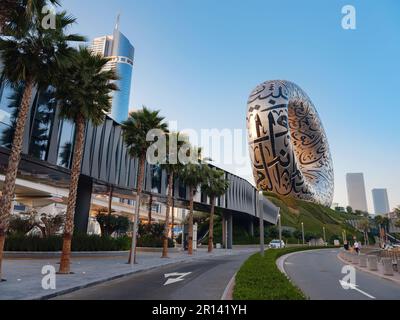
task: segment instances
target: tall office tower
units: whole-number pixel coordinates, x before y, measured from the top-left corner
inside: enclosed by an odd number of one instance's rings
[[[115,70],[119,78],[116,82],[119,90],[112,93],[112,107],[110,115],[116,122],[120,123],[124,121],[128,118],[129,110],[129,104],[133,70],[134,54],[134,47],[130,42],[119,30],[119,15],[113,34],[97,38],[94,39],[90,48],[95,54],[100,54],[111,59],[105,68]]]
[[[387,214],[390,212],[390,207],[388,197],[387,189],[373,189],[372,192],[373,199],[375,212],[374,213],[378,215]]]
[[[363,212],[368,212],[368,210],[364,177],[363,173],[349,173],[346,177],[348,197],[349,206],[353,208],[353,210],[359,210]]]

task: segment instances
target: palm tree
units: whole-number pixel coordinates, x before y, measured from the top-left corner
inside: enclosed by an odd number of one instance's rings
[[[167,139],[167,152],[166,157],[164,162],[160,165],[162,169],[166,171],[168,178],[167,204],[166,209],[166,214],[164,234],[162,258],[168,258],[168,237],[170,229],[170,216],[171,208],[173,211],[173,187],[175,178],[179,177],[179,174],[183,167],[183,164],[179,160],[179,152],[182,146],[187,143],[187,136],[182,139],[183,135],[181,133],[173,132],[168,134]]]
[[[147,140],[147,136],[151,130],[160,130],[164,132],[168,132],[168,127],[164,120],[164,118],[159,115],[159,111],[152,111],[145,107],[141,110],[131,112],[128,119],[122,123],[123,137],[131,157],[134,157],[139,159],[137,182],[137,191],[135,211],[135,217],[133,229],[132,244],[128,263],[137,263],[136,255],[137,237],[138,227],[140,215],[140,200],[143,189],[144,176],[145,170],[147,151],[152,145],[153,143]]]
[[[362,232],[363,232],[364,240],[365,245],[368,245],[368,232],[370,227],[370,223],[368,219],[362,219],[359,223],[359,227]]]
[[[180,175],[180,179],[189,189],[189,199],[190,203],[189,208],[189,214],[188,221],[189,225],[188,245],[188,254],[191,255],[193,254],[193,223],[194,201],[194,197],[197,192],[198,187],[205,181],[206,177],[206,172],[205,165],[200,159],[201,150],[195,148],[191,152],[196,152],[199,156],[199,160],[196,162],[191,162],[185,165],[181,171]]]
[[[76,128],[71,177],[63,241],[63,247],[59,273],[67,275],[70,271],[70,258],[72,237],[74,228],[74,216],[79,178],[81,173],[81,166],[83,155],[86,124],[89,120],[96,127],[105,121],[106,113],[109,113],[111,106],[110,94],[117,89],[114,80],[118,79],[114,71],[104,69],[109,60],[99,55],[93,55],[89,49],[82,47],[74,53],[74,63],[65,68],[58,78],[53,80],[56,88],[55,96],[60,106],[60,116],[75,123]]]
[[[16,17],[18,17],[18,25],[22,20],[29,21],[37,14],[41,13],[43,7],[49,4],[56,5],[60,5],[60,0],[1,0],[0,5],[0,33],[7,32],[7,27],[12,24],[15,28]]]
[[[16,0],[2,0],[0,3],[0,32],[5,26],[7,22],[8,22],[12,15],[14,10],[16,10],[16,9],[18,5],[18,1]]]
[[[209,230],[209,235],[208,252],[212,253],[214,246],[214,224],[215,202],[216,198],[223,196],[227,191],[229,187],[229,182],[225,179],[223,171],[209,167],[205,167],[207,168],[206,173],[206,181],[202,185],[202,192],[206,194],[210,199],[211,209],[210,213]]]
[[[30,103],[34,87],[36,86],[40,89],[48,87],[50,78],[63,66],[70,62],[73,50],[67,44],[71,41],[84,41],[83,37],[73,34],[66,34],[66,29],[74,23],[75,19],[63,12],[56,14],[56,29],[43,29],[41,25],[42,16],[41,12],[36,12],[28,19],[24,19],[19,15],[13,15],[12,23],[8,24],[5,28],[6,37],[0,37],[0,59],[3,64],[2,77],[15,86],[24,85],[22,97],[16,122],[12,146],[5,175],[0,205],[0,276],[5,237],[11,212],[12,202],[14,195],[16,179],[21,156],[24,132],[29,111]],[[45,5],[47,0],[35,0],[35,5]]]

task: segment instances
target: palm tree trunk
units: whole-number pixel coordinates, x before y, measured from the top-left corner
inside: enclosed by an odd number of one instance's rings
[[[174,231],[175,223],[174,204],[174,199],[172,196],[172,203],[171,214],[172,212],[171,219],[171,239],[174,240],[175,236]]]
[[[129,259],[128,264],[136,264],[137,262],[137,238],[138,228],[140,216],[140,200],[143,187],[144,174],[146,161],[146,155],[142,155],[139,160],[139,169],[138,176],[137,193],[135,210],[135,214],[133,230],[132,243],[130,251]]]
[[[190,208],[189,217],[188,244],[188,254],[191,255],[193,254],[193,221],[194,201],[194,188],[192,187],[190,187]]]
[[[211,208],[209,226],[209,235],[208,252],[210,253],[213,251],[214,247],[214,221],[215,203],[215,197],[211,197]]]
[[[74,217],[76,205],[77,194],[79,179],[81,172],[81,166],[83,154],[85,135],[85,120],[81,114],[76,120],[77,129],[75,138],[75,142],[73,160],[71,172],[71,178],[66,217],[63,240],[63,245],[60,265],[59,274],[70,274],[70,262],[72,239],[74,228]]]
[[[149,198],[148,215],[148,223],[150,229],[152,222],[152,211],[153,197],[151,193]]]
[[[16,124],[11,151],[9,156],[5,179],[3,186],[2,194],[0,204],[0,280],[2,273],[2,262],[6,233],[9,225],[9,220],[12,214],[11,210],[15,191],[15,185],[17,177],[19,162],[20,164],[23,143],[23,139],[26,123],[28,116],[31,98],[34,85],[33,81],[29,78],[26,80],[20,108],[17,119]]]
[[[169,177],[168,196],[166,212],[166,216],[164,233],[163,246],[162,258],[168,258],[168,245],[169,225],[170,212],[172,205],[172,198],[173,184],[174,174],[170,173]]]

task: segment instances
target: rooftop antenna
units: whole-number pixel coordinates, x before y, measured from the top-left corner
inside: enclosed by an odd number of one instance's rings
[[[120,17],[121,15],[122,14],[118,13],[116,21],[115,29],[118,30],[119,30],[120,21]]]

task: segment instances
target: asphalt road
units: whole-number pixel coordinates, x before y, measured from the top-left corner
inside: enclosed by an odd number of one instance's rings
[[[357,270],[356,273],[356,289],[344,290],[340,282],[346,275],[342,273],[342,268],[346,265],[337,258],[339,250],[320,250],[295,254],[291,256],[285,261],[284,268],[288,275],[297,286],[312,300],[396,300],[400,299],[400,285],[394,282]]]
[[[171,265],[144,272],[84,289],[65,295],[55,298],[55,300],[220,300],[227,286],[234,275],[240,268],[242,264],[246,261],[250,254],[228,256]],[[168,280],[173,281],[183,275],[183,281],[176,282],[168,285],[165,285]],[[166,278],[165,275],[172,274],[178,273],[182,275],[173,275]]]

